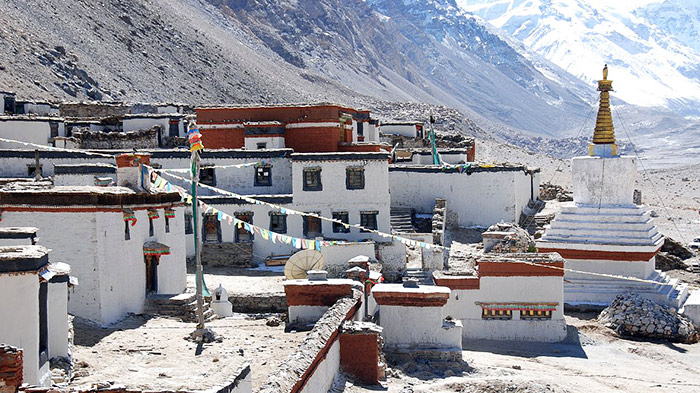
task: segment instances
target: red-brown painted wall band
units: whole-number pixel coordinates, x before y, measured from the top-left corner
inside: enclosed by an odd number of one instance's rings
[[[565,259],[603,260],[635,262],[646,262],[648,261],[657,254],[661,247],[652,252],[629,252],[607,251],[585,250],[557,249],[542,247],[537,250],[541,253],[554,252],[558,253]]]
[[[352,295],[352,288],[349,284],[337,285],[332,285],[315,285],[311,286],[301,285],[289,285],[285,286],[285,292],[288,306],[332,306],[338,299]]]
[[[419,307],[440,307],[445,305],[449,298],[449,294],[445,293],[416,293],[394,292],[374,292],[373,295],[377,303],[381,305],[396,306]]]
[[[434,278],[435,284],[439,286],[449,287],[452,290],[471,290],[480,289],[480,277],[472,277],[448,278],[442,277],[444,278]]]
[[[493,262],[477,261],[478,273],[480,277],[495,276],[499,277],[522,276],[564,276],[564,271],[560,269],[564,267],[564,262],[542,263],[543,266],[538,266],[514,262]],[[545,267],[547,266],[557,267],[557,269]]]

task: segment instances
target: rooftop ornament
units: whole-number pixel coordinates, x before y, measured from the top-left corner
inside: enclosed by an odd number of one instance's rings
[[[617,148],[614,130],[610,107],[610,97],[609,92],[613,90],[612,85],[612,81],[607,79],[608,73],[607,63],[603,70],[603,79],[598,81],[598,91],[600,91],[600,100],[593,137],[593,143],[589,145],[589,156],[612,157],[618,156],[617,152]]]

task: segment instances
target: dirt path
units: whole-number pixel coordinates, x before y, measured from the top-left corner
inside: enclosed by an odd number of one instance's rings
[[[580,332],[566,342],[556,344],[479,341],[467,343],[462,356],[468,367],[461,372],[459,367],[449,371],[426,364],[412,365],[404,370],[392,369],[390,376],[384,384],[387,392],[530,392],[534,393],[555,392],[627,392],[631,393],[648,392],[700,392],[700,344],[693,345],[631,341],[618,338],[586,314],[575,316],[567,316],[567,322]],[[356,386],[349,382],[341,381],[335,392],[354,393],[376,391],[376,387]]]

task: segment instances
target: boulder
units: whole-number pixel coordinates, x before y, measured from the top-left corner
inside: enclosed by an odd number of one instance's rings
[[[663,245],[660,251],[665,252],[669,254],[677,257],[683,260],[691,258],[694,256],[693,252],[677,241],[669,237],[666,237]]]
[[[631,293],[617,296],[610,306],[603,310],[597,320],[621,336],[626,337],[660,340],[685,343],[697,343],[700,339],[700,329],[689,319],[677,313],[674,308],[654,303],[635,294]]]
[[[686,269],[686,266],[682,259],[674,255],[670,254],[666,252],[659,252],[656,256],[656,269],[663,271],[673,270],[678,269]]]

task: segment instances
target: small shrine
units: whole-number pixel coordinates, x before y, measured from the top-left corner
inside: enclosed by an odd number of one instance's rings
[[[567,268],[578,272],[567,271],[565,275],[564,296],[565,302],[571,305],[582,304],[607,305],[620,293],[635,292],[654,301],[679,307],[687,296],[687,287],[655,269],[655,257],[665,240],[658,231],[647,210],[634,204],[633,197],[637,171],[637,157],[619,155],[610,106],[610,93],[613,89],[606,65],[603,71],[603,79],[598,81],[600,100],[592,142],[589,147],[589,156],[576,157],[572,159],[572,177],[574,200],[564,204],[541,238],[536,242],[539,253],[557,252],[565,259]]]

